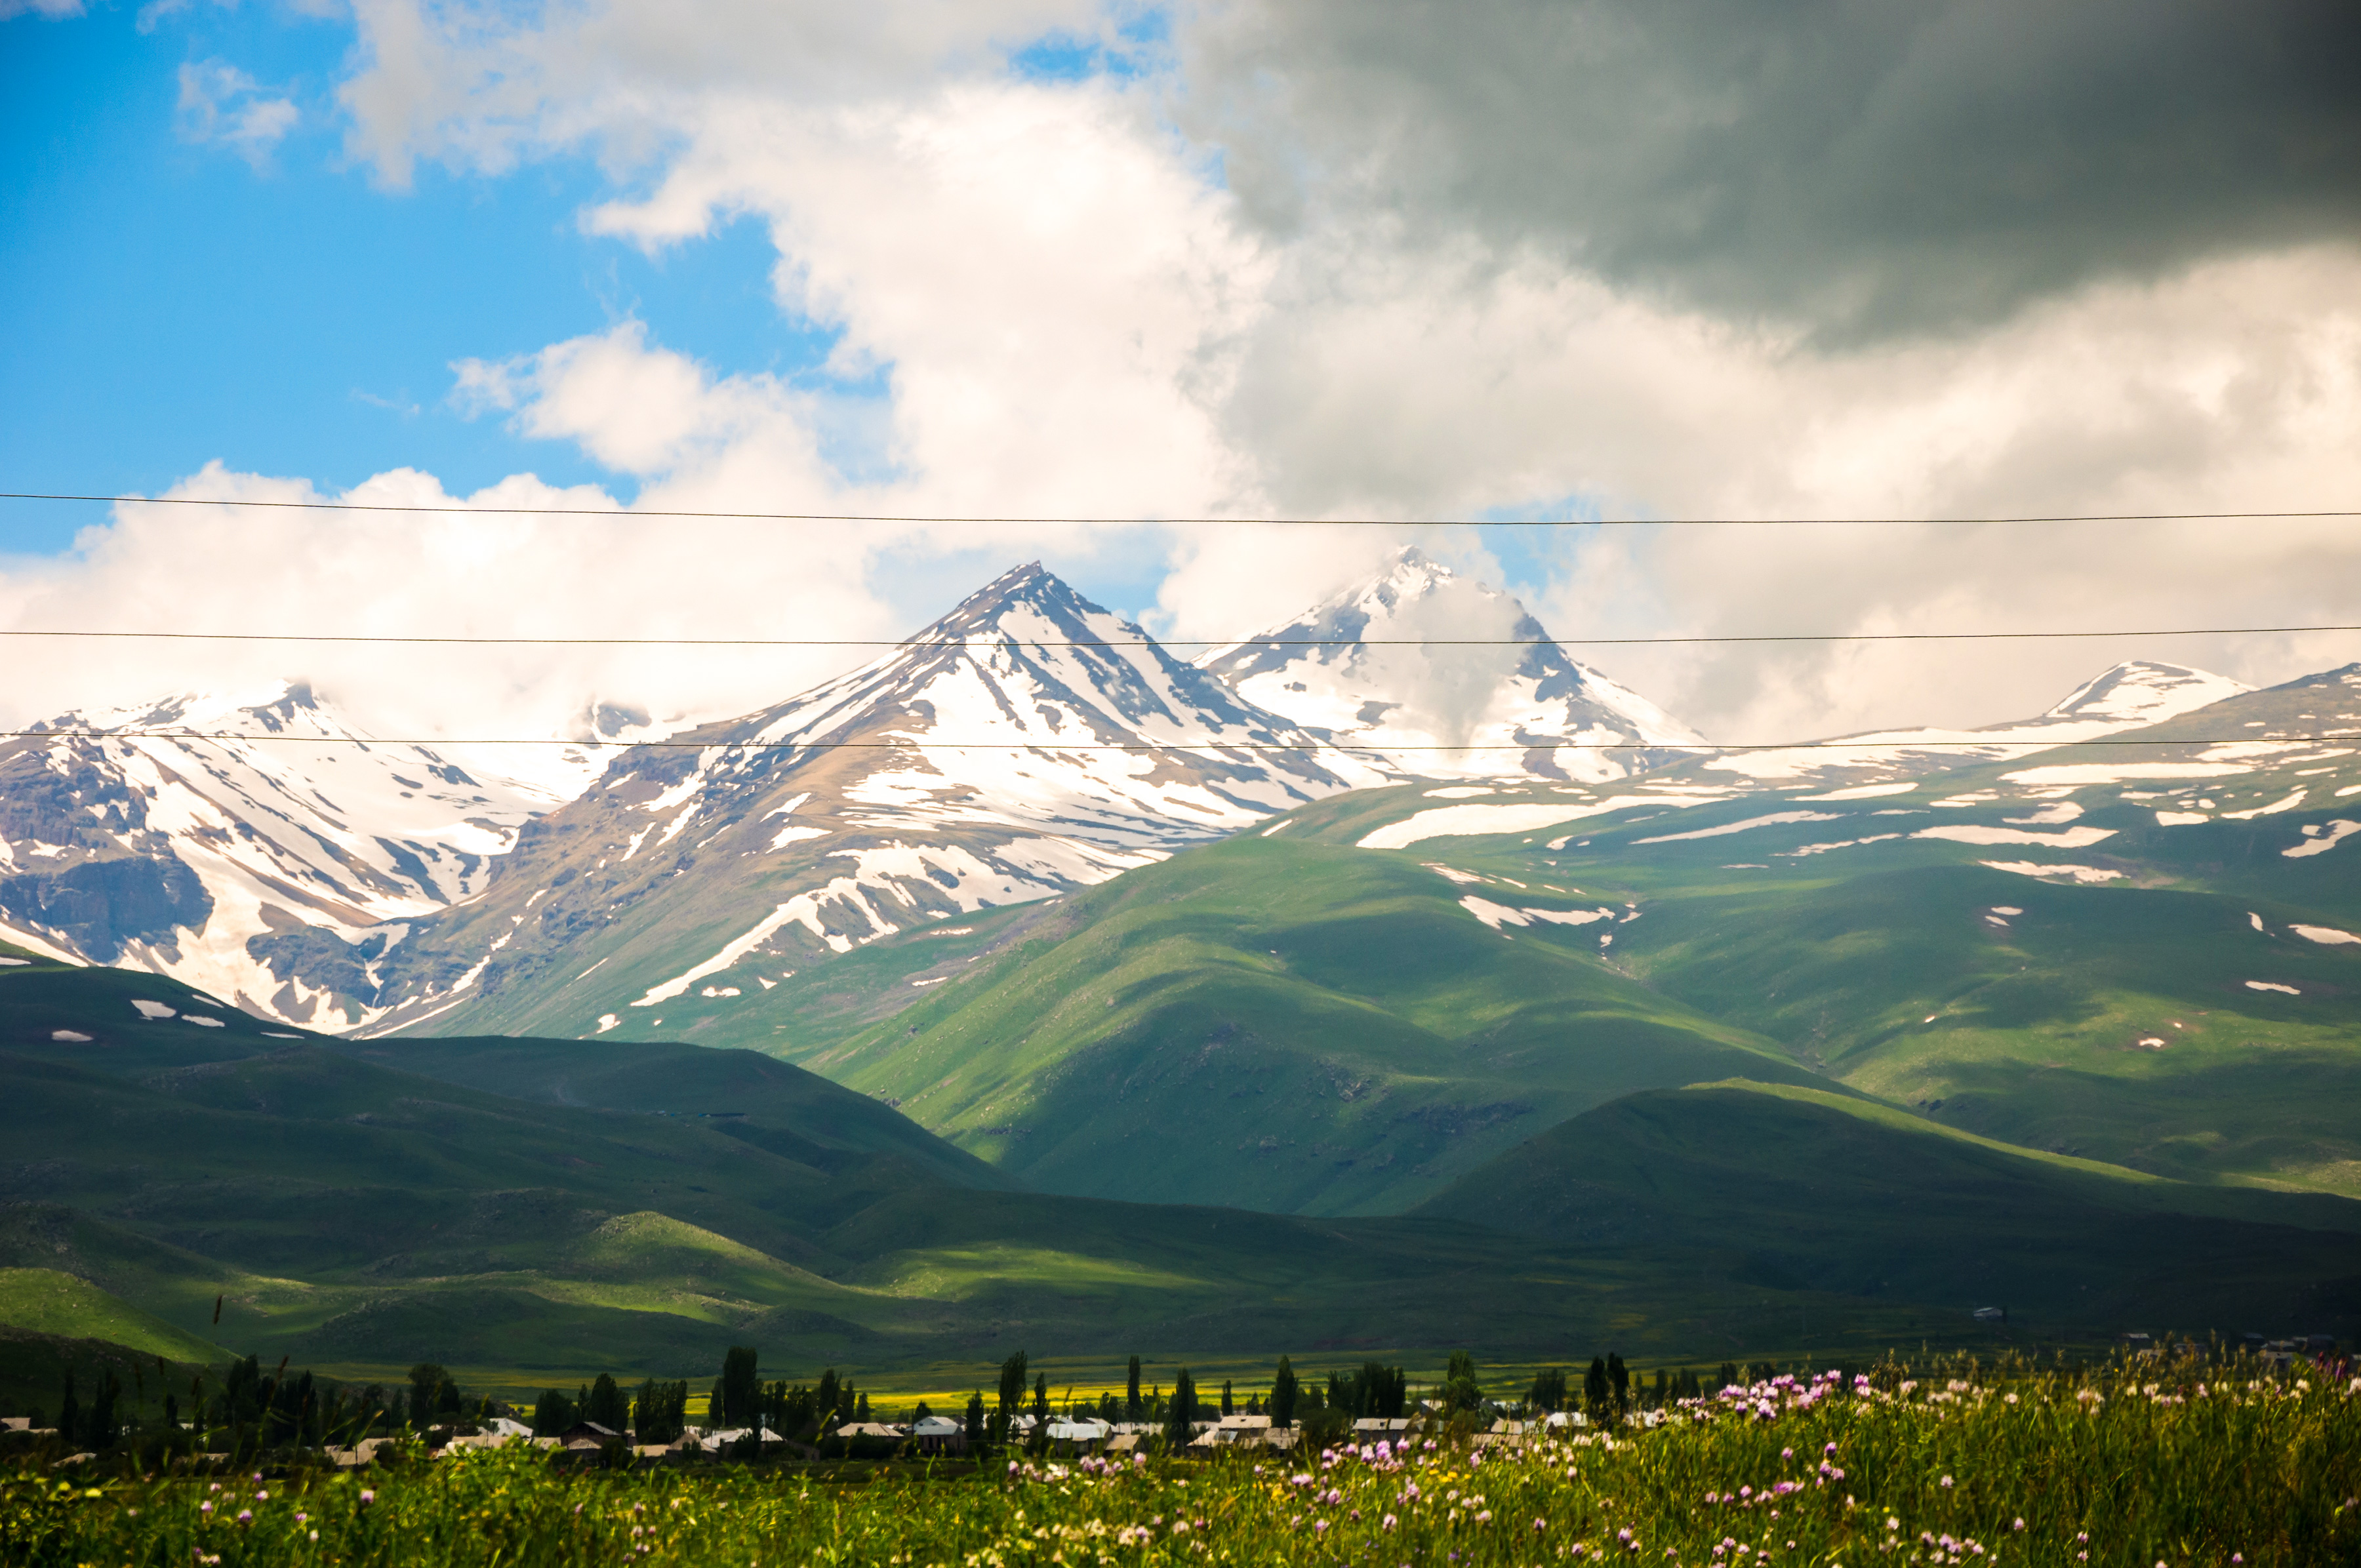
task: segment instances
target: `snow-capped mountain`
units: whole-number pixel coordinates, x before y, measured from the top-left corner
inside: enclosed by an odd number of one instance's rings
[[[1570,657],[1519,602],[1405,547],[1386,573],[1256,637],[1205,655],[1199,663],[1252,702],[1400,773],[1421,776],[1531,775],[1598,783],[1663,765],[1704,744],[1697,734],[1641,696]]]
[[[559,803],[552,790],[492,774],[425,746],[373,742],[303,685],[281,683],[263,692],[184,696],[118,712],[62,715],[36,734],[0,744],[0,932],[60,957],[157,970],[277,1017],[329,1028],[347,1020],[352,992],[374,988],[373,973],[417,918],[483,893],[522,823]]]
[[[2185,666],[2149,661],[2128,661],[2111,667],[2036,718],[1971,729],[1917,729],[1864,733],[1804,747],[1724,753],[1697,765],[1707,776],[1735,773],[1752,782],[1780,784],[1863,785],[1896,781],[1972,762],[2012,759],[2048,748],[2144,728],[2253,690],[2234,679]]]
[[[469,1027],[570,1034],[658,1021],[670,997],[752,990],[798,966],[928,921],[1090,884],[1378,775],[1159,648],[1136,626],[1087,601],[1036,563],[1008,572],[889,655],[774,707],[628,751],[583,795],[528,828],[490,892],[412,939],[372,1005],[372,1034],[419,1024],[465,1004]]]

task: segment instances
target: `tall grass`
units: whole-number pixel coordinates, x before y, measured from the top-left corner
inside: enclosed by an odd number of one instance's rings
[[[2095,1376],[1782,1377],[1671,1407],[1653,1428],[1633,1424],[1509,1449],[1449,1434],[1300,1455],[1065,1460],[1012,1453],[955,1475],[884,1465],[852,1478],[792,1466],[576,1473],[530,1450],[482,1451],[363,1473],[61,1479],[58,1470],[0,1481],[0,1562],[35,1565],[121,1563],[210,1568],[311,1564],[942,1564],[953,1568],[1169,1563],[1444,1564],[1671,1563],[1706,1568],[1837,1564],[2056,1564],[2065,1568],[2361,1563],[2361,1380],[2264,1379],[2194,1364]]]

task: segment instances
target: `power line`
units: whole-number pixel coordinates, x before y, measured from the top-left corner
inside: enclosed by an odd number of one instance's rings
[[[1212,740],[1133,742],[950,741],[919,739],[884,741],[704,740],[672,739],[640,740],[570,740],[548,737],[405,740],[380,738],[179,730],[95,730],[0,729],[0,739],[109,740],[221,740],[451,748],[489,745],[544,745],[716,751],[885,751],[910,750],[1127,752],[1177,751],[1284,753],[1329,751],[1411,752],[1526,751],[1556,750],[1688,751],[1704,755],[1725,752],[1810,750],[1968,750],[2033,745],[2041,750],[2114,746],[2220,746],[2268,740],[2298,743],[2361,740],[2361,730],[2312,735],[2244,735],[2234,738],[2099,738],[2039,741],[2029,738],[1849,740],[1746,743],[1630,741],[1626,742],[1379,745],[1349,742],[1259,743]]]
[[[280,500],[65,493],[0,492],[0,499],[142,506],[190,506],[401,514],[581,517],[623,521],[644,519],[896,524],[1048,525],[1369,527],[1479,526],[1529,528],[1587,527],[1942,526],[2102,522],[2208,521],[2361,518],[2361,509],[2136,513],[2028,514],[1934,517],[1873,516],[1786,518],[1708,517],[1561,519],[1234,517],[1003,516],[829,513],[582,507],[530,507]]]
[[[1342,647],[1539,647],[1558,644],[1605,646],[2146,638],[2361,631],[2361,624],[2107,630],[1938,632],[1738,634],[1634,637],[1548,637],[1537,639],[1162,639],[1150,637],[1093,640],[965,639],[945,640],[453,636],[170,631],[71,629],[4,629],[0,637],[376,644],[651,647],[904,648],[917,652],[979,647],[1027,649],[1154,647],[1267,649]]]

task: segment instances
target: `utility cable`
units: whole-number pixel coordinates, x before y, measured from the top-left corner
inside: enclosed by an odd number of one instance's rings
[[[506,507],[485,505],[258,499],[0,491],[0,499],[145,506],[189,506],[400,514],[584,517],[622,521],[646,519],[930,525],[1097,525],[1194,527],[1252,525],[1300,527],[1632,527],[1884,526],[2262,521],[2361,518],[2361,509],[2158,513],[2081,513],[1929,517],[1874,516],[1791,518],[1706,517],[1558,519],[1235,517],[1002,516],[829,513],[589,507]]]
[[[881,741],[697,740],[669,738],[645,740],[507,738],[394,740],[386,738],[179,730],[103,730],[0,729],[0,739],[105,740],[212,740],[451,748],[493,745],[549,745],[710,751],[887,751],[908,750],[1129,752],[1168,751],[1286,753],[1331,751],[1414,752],[1519,751],[1556,750],[1689,751],[1701,754],[1769,751],[1979,749],[2031,745],[2042,751],[2077,747],[2243,745],[2263,740],[2295,744],[2361,740],[2361,730],[2312,735],[2247,735],[2233,738],[2101,738],[2048,740],[2018,735],[1987,739],[1899,739],[1735,743],[1661,741],[1383,745],[1350,741],[1269,743],[1199,740],[1129,742],[1060,742],[1053,740],[946,741],[919,738]]]
[[[1014,647],[1022,650],[1154,647],[1263,649],[1343,647],[1498,647],[1690,645],[1697,644],[2056,640],[2290,634],[2361,631],[2361,624],[2071,630],[1730,634],[1630,637],[1546,637],[1535,639],[1300,639],[1260,637],[1222,640],[1141,637],[1126,639],[1054,640],[995,638],[925,640],[912,639],[622,638],[209,632],[70,629],[0,629],[0,637],[423,645],[593,647],[748,647],[906,649],[915,652],[972,648]]]

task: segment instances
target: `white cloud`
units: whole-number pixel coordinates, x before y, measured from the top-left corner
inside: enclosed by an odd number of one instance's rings
[[[267,166],[278,143],[300,122],[301,113],[290,98],[265,96],[265,90],[247,73],[217,60],[182,64],[179,69],[178,124],[181,137],[192,142],[227,147],[258,170]]]
[[[423,158],[491,175],[531,159],[588,150],[614,173],[614,195],[583,215],[589,232],[653,249],[696,244],[725,219],[751,215],[774,240],[777,308],[840,333],[832,362],[813,376],[721,375],[664,345],[661,319],[455,368],[455,398],[533,438],[574,443],[660,508],[995,516],[1452,516],[1582,497],[1613,512],[1735,516],[1919,515],[2320,507],[2361,494],[2361,258],[2336,244],[2233,254],[2146,282],[2085,282],[1977,328],[1835,345],[1584,273],[1558,254],[1387,198],[1360,170],[1284,225],[1253,223],[1224,177],[1217,123],[1183,141],[1163,111],[1209,84],[1181,77],[1040,84],[1010,77],[1005,51],[1054,28],[1103,37],[1116,18],[1082,0],[921,1],[866,6],[621,0],[538,12],[361,0],[356,71],[341,88],[351,153],[399,186]],[[291,519],[230,511],[175,521],[137,512],[90,536],[82,561],[0,582],[0,620],[544,628],[644,635],[793,626],[797,635],[894,635],[1015,559],[1171,551],[1159,622],[1186,638],[1247,634],[1367,570],[1409,532],[1224,527],[1170,535],[1096,526],[916,526],[863,532],[774,525]],[[2332,596],[2361,565],[2347,523],[1672,531],[1553,538],[1532,608],[1565,636],[2279,622],[2341,619]],[[1594,661],[1713,736],[1765,740],[1918,720],[1983,722],[2044,707],[2103,663],[2135,654],[2181,660],[2261,683],[2356,656],[2361,643],[2323,636],[2180,642],[1595,650]],[[544,729],[593,696],[709,714],[771,701],[857,656],[538,652],[423,661],[305,656],[324,690],[341,682],[408,725]],[[201,135],[258,157],[278,134],[251,80],[217,62],[184,71],[184,112]],[[81,702],[142,695],[170,664],[123,651],[51,672]],[[211,469],[189,485],[225,499],[306,488]],[[1444,532],[1422,543],[1497,579],[1474,541]],[[372,479],[370,493],[439,495],[426,475]],[[526,476],[502,496],[551,494]]]
[[[0,0],[0,21],[28,13],[49,20],[60,20],[81,16],[85,11],[82,0]]]
[[[614,509],[596,488],[556,489],[525,475],[466,498],[448,497],[432,477],[406,470],[379,476],[345,494],[323,498],[303,481],[240,475],[212,466],[168,493],[217,505],[118,508],[115,522],[85,532],[77,555],[46,567],[0,574],[0,625],[70,629],[161,627],[193,631],[515,637],[895,637],[907,629],[864,586],[869,542],[829,531],[742,523],[503,516],[493,508]],[[450,739],[554,735],[594,700],[644,707],[662,718],[745,711],[860,661],[841,649],[634,649],[226,643],[38,642],[41,681],[16,685],[5,704],[11,726],[74,707],[104,707],[170,691],[302,676],[385,735]],[[475,516],[260,510],[241,502],[316,499],[482,508]]]

